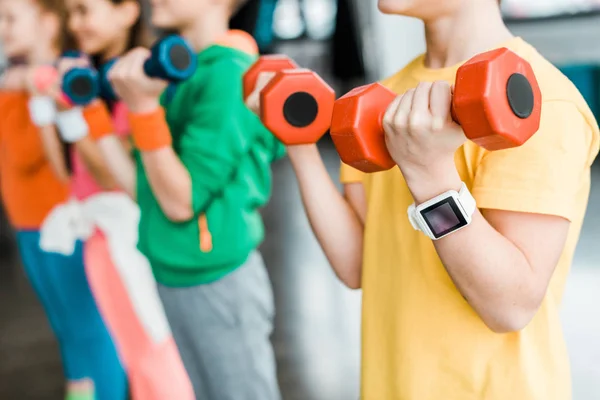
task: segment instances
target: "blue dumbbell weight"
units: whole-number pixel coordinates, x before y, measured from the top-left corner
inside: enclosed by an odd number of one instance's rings
[[[151,48],[151,55],[144,63],[144,72],[148,77],[162,79],[172,83],[178,83],[189,79],[195,71],[197,66],[197,61],[194,52],[187,42],[181,36],[175,35],[169,35],[158,42]],[[103,65],[100,69],[100,94],[103,99],[110,101],[115,101],[117,97],[108,79],[108,73],[117,59],[113,59]]]
[[[66,72],[63,77],[62,86],[62,91],[69,99],[73,104],[83,106],[89,104],[97,97],[99,92],[98,75],[94,68],[75,67]],[[70,58],[77,58],[81,57],[81,53],[74,51],[68,51],[63,54],[63,57]]]

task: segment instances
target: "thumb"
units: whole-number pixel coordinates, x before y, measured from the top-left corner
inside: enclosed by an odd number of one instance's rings
[[[260,116],[260,94],[265,87],[266,87],[276,74],[275,72],[262,72],[258,75],[255,87],[251,94],[247,97],[246,103],[247,107],[256,114]]]
[[[260,93],[268,84],[275,76],[277,74],[274,72],[271,71],[267,72],[261,72],[258,76],[254,91],[258,91]]]

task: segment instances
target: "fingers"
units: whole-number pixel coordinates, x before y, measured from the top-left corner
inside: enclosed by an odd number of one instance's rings
[[[409,116],[408,127],[411,134],[414,134],[430,128],[431,122],[430,103],[430,94],[433,84],[430,82],[420,82],[414,92],[413,100]]]
[[[250,94],[246,100],[247,107],[257,115],[260,115],[260,94],[263,90],[275,76],[277,74],[274,72],[261,72],[258,76],[253,92]]]
[[[263,72],[259,73],[255,87],[254,91],[261,92],[275,76],[277,74],[274,72],[270,71],[268,72]]]
[[[384,115],[382,123],[384,130],[387,134],[391,134],[395,131],[395,126],[394,122],[397,111],[401,101],[402,101],[403,95],[400,95],[395,98],[388,106]]]
[[[409,124],[409,117],[412,109],[413,101],[415,93],[415,89],[411,89],[404,94],[401,98],[397,109],[394,118],[393,123],[397,130],[407,131]]]
[[[257,115],[260,115],[260,102],[259,98],[260,93],[257,91],[253,91],[248,97],[246,100],[246,105],[251,111]]]
[[[119,59],[110,70],[108,74],[109,81],[127,81],[139,75],[140,70],[143,70],[143,64],[149,56],[149,50],[141,48],[137,48],[132,50],[128,53],[121,57]]]
[[[383,122],[384,128],[388,133],[393,132],[398,133],[402,132],[413,135],[417,135],[423,132],[428,132],[432,130],[441,130],[450,118],[450,114],[452,95],[452,88],[446,81],[439,81],[437,82],[422,82],[414,89],[409,90],[403,95],[398,97],[389,105],[384,117]]]
[[[388,134],[397,134],[406,131],[408,127],[408,121],[412,106],[415,90],[414,88],[401,95],[396,97],[388,107],[383,119],[383,125],[384,131]]]
[[[432,84],[429,101],[430,112],[433,118],[432,125],[433,130],[441,130],[443,127],[450,118],[450,113],[452,98],[452,87],[445,81],[437,81]]]

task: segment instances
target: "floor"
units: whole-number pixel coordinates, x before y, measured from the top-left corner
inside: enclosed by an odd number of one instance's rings
[[[272,279],[278,311],[273,339],[278,362],[280,383],[285,400],[349,400],[358,398],[360,292],[347,290],[336,280],[311,232],[303,211],[293,173],[288,161],[283,159],[274,166],[274,192],[272,200],[264,212],[267,234],[262,250]],[[62,391],[61,370],[56,346],[41,309],[23,275],[13,247],[0,247],[0,400],[60,400]],[[600,167],[593,170],[594,183],[588,214],[565,297],[563,313],[564,327],[572,362],[575,400],[600,400],[600,319],[597,307],[600,301],[600,253],[597,248],[600,241]],[[307,46],[302,51],[306,58],[305,67],[323,69],[322,46]],[[337,177],[339,160],[330,142],[323,140],[321,149],[332,176]],[[6,234],[6,227],[0,224],[0,235]]]

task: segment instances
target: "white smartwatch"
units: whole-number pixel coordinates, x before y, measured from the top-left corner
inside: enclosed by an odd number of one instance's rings
[[[476,208],[476,204],[475,200],[463,182],[459,192],[452,190],[446,192],[417,206],[413,203],[408,209],[408,217],[414,229],[424,233],[433,240],[437,240],[449,234],[468,226],[472,220],[472,216]]]

